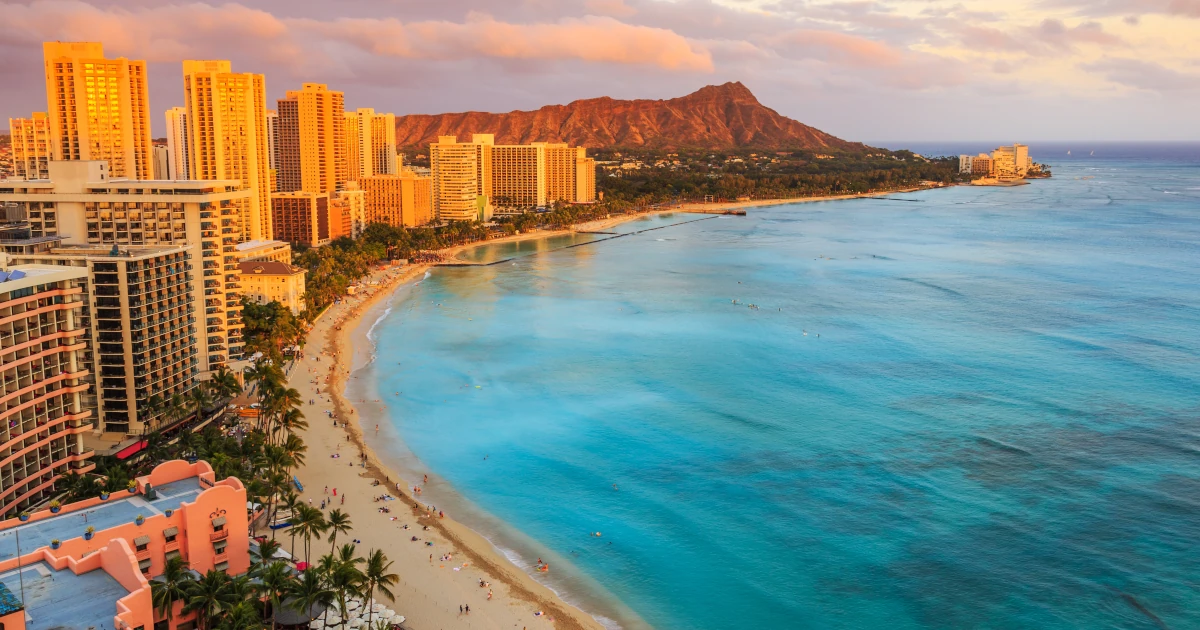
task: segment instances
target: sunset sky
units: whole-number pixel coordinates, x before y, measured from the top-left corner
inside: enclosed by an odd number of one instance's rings
[[[108,54],[149,61],[154,134],[161,134],[163,110],[182,103],[181,59],[232,59],[235,70],[265,73],[271,100],[304,82],[321,82],[346,93],[347,108],[370,107],[399,114],[472,110],[507,111],[594,97],[671,98],[707,85],[739,80],[776,111],[847,139],[867,141],[934,140],[1200,140],[1200,0],[880,0],[876,1],[740,0],[272,0],[228,4],[142,0],[0,2],[0,122],[45,109],[41,51],[43,40],[101,40]]]

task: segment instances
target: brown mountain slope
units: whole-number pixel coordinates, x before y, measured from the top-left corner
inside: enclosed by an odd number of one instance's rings
[[[668,100],[618,100],[607,97],[575,101],[567,105],[547,106],[535,111],[517,111],[501,114],[472,112],[432,115],[397,116],[397,141],[400,146],[423,148],[442,135],[454,135],[466,140],[474,133],[494,133],[499,144],[517,144],[540,141],[562,142],[590,148],[622,147],[730,149],[735,148],[778,149],[863,148],[862,144],[850,143],[783,116],[761,104],[747,88],[738,81],[718,86],[708,86],[686,96]]]

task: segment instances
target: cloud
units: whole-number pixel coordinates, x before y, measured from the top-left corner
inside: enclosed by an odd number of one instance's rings
[[[646,65],[668,70],[712,72],[713,68],[711,54],[678,34],[665,29],[626,24],[610,17],[590,16],[564,19],[554,23],[532,24],[516,24],[498,21],[486,15],[474,14],[464,23],[437,21],[405,23],[395,19],[340,19],[330,22],[311,20],[290,20],[307,37],[327,38],[375,55],[415,59],[452,60],[480,57],[528,60],[574,60],[632,65]]]
[[[1154,14],[1162,14],[1195,18],[1200,18],[1200,0],[1048,0],[1042,3],[1048,7],[1074,9],[1079,15],[1094,16],[1106,16],[1121,15],[1136,16]]]
[[[304,18],[283,18],[238,4],[211,5],[199,3],[125,9],[118,7],[99,8],[75,0],[38,0],[28,5],[3,5],[5,19],[0,25],[0,35],[33,44],[45,40],[92,40],[105,42],[107,53],[155,61],[224,56],[236,51],[258,59],[289,65],[298,70],[330,69],[343,65],[337,54],[347,48],[379,56],[432,60],[459,60],[473,58],[556,61],[575,61],[649,66],[672,71],[712,72],[713,67],[710,53],[668,29],[628,24],[609,17],[588,16],[545,23],[518,24],[501,21],[486,15],[470,14],[465,22],[437,21],[406,22],[392,18],[343,18],[327,21]]]
[[[1200,75],[1179,72],[1161,65],[1130,58],[1106,58],[1099,61],[1080,66],[1085,70],[1103,75],[1108,81],[1136,89],[1160,92],[1171,92],[1200,90]]]
[[[1122,39],[1104,31],[1103,26],[1096,22],[1085,22],[1072,27],[1066,26],[1061,20],[1049,18],[1042,21],[1040,25],[1034,30],[1034,35],[1037,40],[1052,47],[1060,49],[1068,49],[1077,44],[1090,44],[1105,47],[1118,46],[1124,44]]]
[[[586,0],[585,5],[588,10],[597,15],[610,16],[620,18],[626,18],[631,17],[637,14],[638,10],[625,4],[624,0]]]
[[[801,60],[816,60],[829,65],[841,72],[851,69],[859,71],[861,78],[870,82],[908,90],[918,90],[964,83],[966,77],[959,62],[934,55],[917,52],[865,37],[835,31],[804,29],[798,29],[779,34],[765,40],[765,44],[782,57]]]

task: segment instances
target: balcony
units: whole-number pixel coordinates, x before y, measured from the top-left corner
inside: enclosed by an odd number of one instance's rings
[[[221,530],[210,533],[210,542],[213,542],[227,539],[229,534],[228,530]]]

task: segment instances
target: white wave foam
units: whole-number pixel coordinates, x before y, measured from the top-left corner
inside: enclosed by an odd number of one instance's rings
[[[427,279],[431,277],[431,272],[432,271],[428,270],[424,273],[423,279]]]

